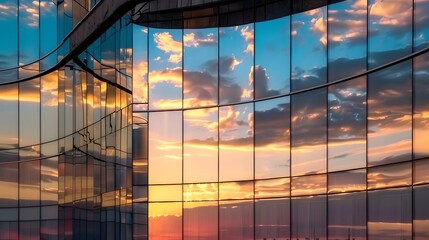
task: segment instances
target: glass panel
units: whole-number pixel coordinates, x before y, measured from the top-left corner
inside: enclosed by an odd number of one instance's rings
[[[242,105],[238,105],[219,108],[219,133],[220,143],[219,147],[220,181],[245,180],[249,180],[253,178],[253,104],[244,104]]]
[[[427,14],[429,11],[429,0],[415,0],[414,3],[414,49],[415,51],[423,49],[428,47],[429,33],[429,17],[428,19]]]
[[[226,240],[239,240],[254,239],[254,227],[253,229],[254,210],[253,201],[223,201],[219,203],[219,239]]]
[[[345,172],[331,173],[328,176],[328,193],[336,193],[354,191],[360,191],[366,189],[366,172],[365,168],[360,170],[349,171]]]
[[[413,191],[414,197],[413,207],[414,215],[413,227],[414,233],[414,240],[422,240],[429,239],[429,209],[428,205],[429,193],[429,186],[416,186]]]
[[[18,42],[18,30],[21,28],[18,28],[18,0],[10,0],[8,1],[2,1],[3,8],[0,9],[0,29],[0,35],[5,37],[0,38],[0,52],[3,54],[0,58],[1,63],[0,65],[0,69],[12,68],[18,66]],[[2,71],[0,75],[0,82],[9,82],[17,79],[17,70],[12,70],[10,71]],[[2,97],[4,96],[2,93]],[[0,105],[4,106],[3,104]]]
[[[359,0],[345,0],[328,6],[328,12],[329,16],[328,21],[328,29],[329,35],[328,44],[329,58],[328,71],[329,81],[336,80],[363,72],[366,68],[367,38],[367,2]]]
[[[20,147],[22,147],[40,143],[40,83],[40,79],[35,79],[30,81],[22,82],[19,85],[19,116],[20,122],[19,141]]]
[[[57,8],[55,4],[52,0],[41,0],[39,5],[40,9],[40,57],[45,56],[54,49],[57,45]],[[52,53],[48,58],[42,60],[40,68],[43,70],[47,69],[55,65],[57,61],[57,57],[56,53]]]
[[[19,61],[20,65],[29,63],[35,61],[39,59],[39,15],[39,1],[27,0],[19,0],[19,11],[18,15],[19,19]],[[35,63],[19,70],[20,78],[33,75],[38,72],[39,68],[39,64]]]
[[[329,87],[328,100],[329,108],[328,131],[328,171],[336,171],[366,167],[366,78],[360,78],[335,85]]]
[[[209,106],[216,105],[218,101],[218,28],[209,28],[207,29],[185,29],[183,37],[184,53],[184,74],[183,72],[184,82],[183,90],[184,98],[184,107],[190,107]]]
[[[255,203],[255,239],[261,240],[274,239],[290,239],[290,199],[269,199],[267,200],[256,200]]]
[[[161,185],[157,186],[149,186],[149,202],[168,201],[181,201],[182,199],[182,186],[180,185]]]
[[[333,195],[329,196],[328,203],[329,214],[328,217],[328,225],[329,239],[349,239],[362,240],[366,239],[366,192],[361,192],[359,193],[343,194]]]
[[[149,144],[149,184],[164,183],[168,183],[170,184],[182,182],[182,112],[164,112],[156,113],[154,112],[149,114],[149,135],[150,139]]]
[[[233,27],[219,28],[219,69],[219,92],[219,100],[220,104],[234,103],[253,99],[253,77],[254,31],[253,23],[245,25]]]
[[[59,175],[58,168],[58,158],[56,157],[54,158],[42,159],[41,174],[41,195],[42,205],[58,204],[58,173]]]
[[[19,164],[19,192],[20,206],[36,206],[40,205],[40,160],[36,160],[38,161],[34,161],[24,162]]]
[[[202,109],[185,111],[184,116],[184,182],[214,182],[218,180],[218,108],[211,108],[209,109]]]
[[[310,10],[302,13],[292,15],[291,33],[292,49],[292,63],[291,70],[292,90],[294,91],[319,85],[326,82],[326,67],[327,55],[326,51],[327,39],[327,7]]]
[[[414,184],[420,184],[429,183],[429,159],[426,159],[424,160],[415,161],[414,164],[413,169],[414,179]]]
[[[189,184],[183,185],[183,200],[186,201],[191,201],[212,200],[217,200],[218,198],[218,183],[201,183],[197,184]]]
[[[0,192],[0,208],[9,207],[17,207],[18,205],[18,164],[5,164],[0,166],[0,189],[2,189]]]
[[[368,25],[370,35],[368,39],[369,63],[369,67],[372,68],[379,66],[397,59],[411,53],[412,31],[412,10],[413,0],[392,0],[388,1],[380,0],[369,0],[368,3],[369,14]]]
[[[326,126],[326,89],[320,89],[313,91],[295,95],[292,96],[292,103],[291,136],[292,156],[292,175],[300,175],[326,172],[326,153],[327,149],[326,142],[327,135]]]
[[[253,72],[255,80],[255,98],[257,99],[284,94],[290,91],[290,16],[262,22],[257,22],[255,25],[255,32],[257,41],[255,41],[256,48],[255,53],[255,67]]]
[[[413,78],[414,76],[413,83],[414,105],[413,126],[414,130],[413,135],[413,142],[414,158],[418,158],[425,157],[429,156],[429,111],[429,80],[428,82],[429,74],[429,54],[425,54],[414,58],[413,67],[414,67]],[[427,6],[429,7],[429,0]]]
[[[390,187],[412,185],[412,162],[407,162],[409,163],[391,165],[379,167],[369,168],[368,171],[368,189],[373,189]]]
[[[187,202],[183,204],[184,238],[187,239],[218,240],[218,202],[203,202],[199,203]]]
[[[175,29],[169,30],[149,28],[149,96],[150,98],[149,105],[151,109],[164,109],[181,108],[182,106],[182,54],[182,30]]]
[[[291,237],[292,240],[309,239],[314,239],[325,240],[327,233],[327,221],[326,196],[318,196],[314,197],[308,197],[292,198],[292,213],[291,218],[292,222]]]
[[[18,146],[18,109],[18,86],[19,85],[15,84],[0,86],[0,92],[2,93],[0,96],[0,106],[2,106],[2,116],[0,119],[0,148],[4,149],[17,148]],[[2,151],[0,153],[1,162],[2,161],[12,161],[16,159],[13,155],[9,156],[8,152]],[[8,160],[8,155],[10,159]]]
[[[41,106],[41,141],[44,142],[56,139],[58,138],[58,72],[55,71],[41,78],[41,94],[40,98]]]
[[[137,24],[133,24],[133,86],[133,103],[147,103],[148,97],[148,78],[147,80],[148,68],[147,52],[148,46],[148,28],[141,26]],[[143,110],[141,109],[134,109],[137,110]]]
[[[234,182],[220,183],[219,188],[219,199],[221,200],[236,199],[246,199],[253,198],[254,192],[254,186],[253,181],[249,181],[245,182]]]
[[[398,189],[394,189],[373,191],[368,193],[368,239],[389,239],[396,240],[411,239],[411,235],[412,227],[411,223],[412,219],[412,205],[411,188],[402,188]]]
[[[177,203],[149,203],[149,239],[161,239],[178,240],[182,239],[182,203],[181,202]]]
[[[282,179],[277,179],[263,180],[255,181],[255,198],[265,198],[280,197],[289,196],[290,194],[290,178],[280,178]]]
[[[255,103],[255,179],[290,176],[290,97],[271,100],[259,102]]]
[[[380,71],[369,76],[368,91],[368,165],[373,166],[402,161],[411,159],[411,137],[412,131],[411,127],[412,121],[411,111],[412,107],[411,84],[411,62],[408,61]]]
[[[301,177],[296,177],[292,178],[291,187],[291,195],[293,196],[310,195],[318,194],[322,194],[326,193],[327,178],[326,174],[321,174],[323,175],[317,175]]]

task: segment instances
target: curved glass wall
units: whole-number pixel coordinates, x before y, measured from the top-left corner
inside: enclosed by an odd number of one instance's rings
[[[426,125],[428,53],[401,60],[412,53],[428,48],[428,26],[425,11],[429,9],[428,1],[346,0],[272,20],[218,28],[163,29],[134,25],[133,58],[133,131],[134,229],[134,237],[138,239],[422,239],[429,237],[429,218],[423,201],[429,201],[426,174],[429,150],[426,138],[429,129]]]

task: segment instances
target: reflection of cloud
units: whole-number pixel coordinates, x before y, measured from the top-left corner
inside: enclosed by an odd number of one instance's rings
[[[240,125],[241,126],[248,124],[240,119],[239,116],[240,116],[240,112],[235,110],[235,106],[228,106],[225,114],[224,115],[219,117],[219,131],[222,132],[227,132],[236,131]]]
[[[175,41],[170,33],[166,32],[162,32],[160,33],[156,33],[152,36],[154,36],[154,41],[157,45],[157,49],[158,48],[166,53],[170,53],[170,55],[168,61],[174,63],[178,63],[182,61],[182,43],[178,41]]]
[[[247,46],[244,52],[244,53],[248,53],[253,54],[254,50],[254,29],[249,29],[249,26],[245,26],[240,30],[241,34],[244,38],[247,44]]]
[[[251,71],[249,74],[249,82],[252,83],[253,77],[254,75],[255,81],[255,86],[254,84],[255,92],[255,97],[258,98],[262,98],[271,96],[280,95],[279,91],[269,89],[269,83],[268,85],[270,79],[268,75],[267,74],[266,69],[259,65],[255,66],[257,67],[251,67]]]
[[[213,77],[210,73],[206,72],[190,71],[184,71],[184,92],[186,100],[188,100],[190,105],[185,104],[185,107],[192,107],[201,106],[212,105],[216,103],[218,91],[217,82],[217,78]],[[191,96],[194,100],[190,102],[190,98],[187,96]]]
[[[370,15],[379,18],[377,23],[381,25],[385,25],[394,26],[399,25],[404,26],[404,25],[408,26],[410,22],[411,18],[412,10],[412,1],[396,0],[391,0],[387,1],[383,0],[376,0],[371,6],[369,12]]]
[[[148,65],[147,61],[142,61],[140,62],[135,64],[133,68],[133,98],[135,103],[142,103],[147,101],[147,77]]]
[[[179,67],[175,68],[168,68],[160,70],[154,70],[149,73],[149,81],[151,88],[155,87],[156,84],[164,82],[172,84],[176,87],[180,88],[182,85],[182,69]]]
[[[321,35],[320,39],[318,40],[320,41],[322,45],[326,46],[327,44],[327,27],[326,18],[327,17],[323,16],[322,12],[320,12],[319,16],[320,17],[311,19],[312,27],[311,25],[311,30],[315,32],[319,32]]]
[[[183,35],[183,43],[185,47],[197,47],[201,45],[202,46],[213,45],[217,44],[217,41],[214,34],[212,33],[207,34],[209,35],[205,35],[200,31],[196,31],[198,32],[194,32]]]

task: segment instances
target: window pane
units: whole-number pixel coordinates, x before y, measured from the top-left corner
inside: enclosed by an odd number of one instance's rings
[[[326,188],[327,182],[326,184],[327,179],[325,174],[321,174],[323,175],[317,175],[300,177],[296,177],[292,178],[291,187],[291,195],[294,196],[309,195],[322,194],[326,193]]]
[[[331,193],[338,193],[343,192],[356,191],[365,190],[366,188],[366,172],[365,168],[360,170],[349,171],[345,172],[331,173],[328,176],[328,192]]]
[[[412,31],[412,10],[413,0],[392,0],[388,1],[380,0],[369,0],[368,3],[369,15],[368,26],[370,35],[368,39],[369,63],[369,67],[372,68],[379,66],[397,59],[411,53]]]
[[[366,78],[360,78],[354,80],[334,85],[329,88],[328,98],[329,110],[328,117],[329,115],[328,124],[329,128],[328,137],[328,171],[335,171],[365,167],[366,165]]]
[[[325,240],[327,235],[326,196],[317,196],[315,197],[301,197],[292,199],[292,213],[291,220],[292,220],[291,227],[292,225],[291,238],[292,240],[307,239],[314,239]]]
[[[254,239],[254,234],[253,223],[254,215],[253,211],[254,207],[253,205],[253,201],[221,201],[219,207],[219,231],[220,239],[225,240],[239,240]]]
[[[161,239],[178,240],[182,239],[182,203],[181,202],[177,203],[149,203],[149,239]]]
[[[429,10],[429,0],[415,0],[414,3],[414,45],[415,51],[420,50],[427,47],[428,46],[429,34],[429,19],[427,16],[427,14]]]
[[[159,112],[161,113],[154,112],[149,115],[149,180],[149,184],[163,183],[167,183],[169,184],[182,182],[182,112]]]
[[[209,109],[203,109],[184,111],[184,182],[214,182],[218,180],[218,108],[211,108]]]
[[[212,200],[217,200],[218,198],[218,183],[201,183],[197,184],[187,184],[183,185],[183,200],[186,201],[191,201]]]
[[[245,104],[219,108],[219,133],[220,143],[219,147],[220,181],[245,180],[249,180],[253,178],[253,104]]]
[[[255,198],[265,198],[280,197],[289,196],[290,194],[290,178],[280,178],[282,179],[277,179],[263,180],[255,181]]]
[[[413,168],[414,180],[414,184],[418,184],[429,183],[429,159],[425,159],[423,160],[415,161],[414,164]]]
[[[19,192],[20,206],[36,206],[40,205],[40,160],[36,160],[38,161],[34,161],[24,162],[19,164]]]
[[[148,62],[147,58],[148,42],[148,28],[141,26],[137,24],[133,24],[133,78],[133,103],[147,103],[148,97],[148,74]]]
[[[199,203],[189,202],[185,202],[183,207],[184,235],[184,239],[216,240],[218,239],[218,202],[203,202]]]
[[[19,141],[20,147],[32,145],[40,143],[40,79],[35,79],[30,81],[22,82],[19,85],[19,114],[20,122]]]
[[[246,199],[253,198],[254,186],[253,181],[248,181],[244,182],[232,182],[220,183],[219,188],[219,200],[238,199]]]
[[[12,0],[8,1],[2,1],[2,6],[5,6],[0,11],[1,18],[0,19],[0,36],[8,36],[0,38],[0,51],[2,54],[2,63],[0,64],[0,68],[3,69],[17,67],[19,62],[18,55],[18,43],[19,45],[18,36],[19,36],[18,32],[20,28],[18,28],[18,0]],[[13,70],[9,71],[2,71],[2,74],[0,74],[0,82],[9,82],[17,79],[17,70]]]
[[[329,42],[328,46],[329,52],[329,58],[328,71],[329,81],[337,80],[346,77],[355,75],[366,70],[366,54],[367,50],[366,46],[367,36],[367,5],[366,1],[354,0],[345,0],[328,6],[328,11],[329,15],[328,22]]]
[[[368,91],[368,165],[371,166],[403,161],[411,159],[411,135],[412,131],[411,126],[412,121],[411,110],[412,103],[411,88],[411,62],[408,61],[380,71],[369,76]]]
[[[292,175],[300,175],[314,173],[321,173],[326,172],[326,153],[327,149],[326,142],[326,121],[326,89],[320,89],[313,91],[295,95],[292,96],[292,118],[291,127],[292,135],[291,139],[292,151]]]
[[[255,203],[255,239],[261,240],[272,239],[290,239],[290,199],[269,199],[267,200],[256,200]]]
[[[411,224],[412,218],[412,211],[411,188],[401,188],[399,189],[394,189],[373,191],[368,193],[368,237],[371,239],[389,239],[396,240],[411,239],[411,234],[412,228]]]
[[[294,91],[319,85],[326,82],[326,61],[327,55],[326,51],[327,37],[327,7],[310,10],[302,13],[292,15],[291,35],[292,47],[292,74],[291,78],[292,90]]]
[[[218,96],[218,28],[211,28],[209,29],[185,29],[183,37],[184,45],[184,84],[183,88],[184,100],[184,107],[208,106],[217,104]]]
[[[168,201],[181,201],[182,199],[182,186],[180,185],[160,185],[156,186],[149,186],[149,202]]]
[[[289,176],[290,172],[290,97],[264,101],[255,103],[255,178],[258,179],[280,177]]]
[[[412,185],[412,175],[411,170],[412,162],[407,163],[390,165],[386,166],[369,168],[368,171],[368,189],[373,189],[390,187]]]
[[[0,166],[0,189],[2,189],[0,192],[0,208],[9,207],[17,207],[18,205],[18,164],[5,164]]]
[[[414,96],[414,110],[413,117],[414,122],[413,129],[414,129],[413,136],[413,143],[414,157],[417,158],[425,157],[429,156],[429,123],[428,119],[429,113],[429,80],[428,82],[429,74],[429,54],[424,54],[414,58],[413,66],[414,70],[413,74],[414,80],[413,92]],[[427,6],[429,7],[429,0]]]
[[[290,91],[290,16],[262,22],[257,22],[255,25],[255,32],[257,41],[255,41],[256,48],[255,53],[255,66],[254,70],[255,84],[255,98],[257,99],[284,94]]]
[[[149,104],[151,109],[163,109],[182,108],[182,47],[182,30],[175,29],[169,30],[149,28],[149,96],[150,100]]]
[[[219,101],[221,104],[241,102],[253,99],[253,76],[252,72],[253,68],[254,40],[254,27],[252,23],[245,25],[234,27],[219,28],[219,81],[219,94]]]
[[[0,148],[6,149],[17,148],[18,146],[18,109],[18,86],[19,85],[15,84],[0,86],[0,92],[2,93],[0,96],[0,106],[2,106],[2,116],[0,119]],[[16,156],[10,155],[4,151],[0,151],[1,161],[12,161],[16,159]]]
[[[413,227],[414,231],[414,240],[420,240],[429,239],[429,209],[428,205],[429,193],[429,186],[419,186],[414,188],[414,205],[413,209],[414,213],[414,225]]]
[[[343,194],[333,195],[329,196],[328,204],[329,214],[328,225],[329,239],[350,239],[361,240],[366,239],[366,195],[365,191],[360,193]]]

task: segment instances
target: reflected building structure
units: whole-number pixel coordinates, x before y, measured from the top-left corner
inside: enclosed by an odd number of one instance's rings
[[[429,18],[429,0],[251,0],[181,0],[123,1],[123,13],[110,18],[109,0],[35,0],[6,0],[0,4],[0,31],[9,37],[0,40],[0,190],[0,239],[294,239],[419,239],[429,239]],[[86,40],[78,42],[70,35],[99,15],[91,13],[102,9],[105,24]]]

